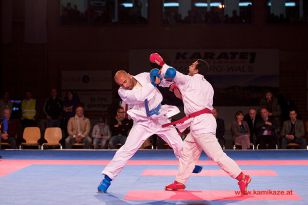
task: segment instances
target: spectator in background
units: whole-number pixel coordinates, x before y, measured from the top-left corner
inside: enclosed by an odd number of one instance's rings
[[[248,112],[244,117],[244,121],[246,121],[249,127],[250,133],[250,142],[256,145],[256,126],[261,120],[260,116],[257,113],[257,112],[256,108],[250,108]]]
[[[0,117],[2,120],[3,116],[3,112],[5,108],[10,108],[8,109],[12,110],[13,105],[11,101],[10,102],[10,97],[9,92],[4,92],[4,93],[1,99],[0,100]]]
[[[219,112],[218,111],[215,107],[212,111],[213,114],[216,119],[217,125],[216,132],[216,136],[218,140],[218,141],[222,148],[224,147],[225,143],[224,135],[225,133],[225,127],[224,120],[218,117]]]
[[[21,106],[22,114],[22,124],[24,128],[27,127],[32,127],[37,125],[35,118],[37,113],[37,108],[36,99],[33,99],[32,93],[29,91],[28,90],[25,94],[25,98],[26,99],[22,100]]]
[[[63,103],[64,118],[62,122],[64,123],[62,125],[65,135],[66,136],[61,139],[61,144],[65,144],[65,140],[68,135],[67,130],[67,125],[70,118],[75,116],[75,111],[76,107],[79,103],[79,99],[76,94],[73,93],[73,91],[67,91],[65,94],[64,100]]]
[[[279,104],[277,98],[273,96],[272,92],[268,91],[267,93],[266,91],[265,97],[261,99],[260,103],[260,107],[262,108],[266,108],[268,111],[269,116],[271,120],[271,121],[275,127],[276,131],[280,131],[281,121],[281,109]]]
[[[100,119],[100,122],[99,122],[93,127],[92,134],[94,149],[97,149],[102,148],[100,149],[106,148],[107,143],[111,136],[111,134],[109,126],[106,122],[105,118]]]
[[[261,112],[260,110],[261,116],[261,121],[256,125],[256,129],[257,143],[258,144],[260,149],[264,149],[268,148],[271,149],[275,149],[275,146],[277,142],[275,127],[272,121],[269,117],[269,113],[267,109],[268,108],[261,108]]]
[[[299,144],[301,149],[306,149],[307,145],[306,139],[303,137],[305,137],[305,133],[304,124],[302,120],[298,120],[297,117],[297,112],[294,110],[290,110],[289,113],[290,120],[285,121],[282,128],[281,135],[282,139],[281,143],[281,147],[282,149],[286,149],[288,144],[291,143],[295,143]]]
[[[250,132],[249,127],[246,121],[244,121],[244,115],[242,111],[237,111],[235,115],[235,120],[232,124],[231,129],[232,137],[234,140],[235,146],[241,146],[242,149],[245,150],[250,148]]]
[[[63,101],[64,119],[65,124],[67,124],[68,120],[72,117],[75,116],[75,111],[76,107],[79,103],[79,99],[78,98],[73,92],[74,91],[67,91],[65,95],[64,101]]]
[[[44,107],[44,111],[47,117],[47,127],[61,127],[61,119],[63,111],[63,105],[62,100],[58,97],[57,90],[55,89],[51,89],[50,96],[46,101]]]
[[[11,119],[11,110],[8,108],[4,108],[3,113],[3,118],[1,124],[1,133],[0,142],[6,142],[10,144],[10,148],[15,149],[17,148],[16,143],[17,135],[19,131],[19,127],[17,121]]]
[[[66,144],[66,148],[71,149],[73,144],[78,143],[82,143],[84,144],[84,148],[89,149],[91,146],[92,140],[89,136],[90,130],[90,120],[84,116],[84,110],[83,106],[79,105],[76,108],[75,112],[76,112],[75,116],[70,118],[68,122],[67,129],[67,131],[69,135],[65,140]]]
[[[126,113],[122,107],[118,107],[116,115],[111,124],[111,132],[112,136],[109,142],[109,147],[112,149],[116,149],[118,145],[122,146],[125,142],[128,134],[132,126],[132,120],[127,119],[126,117]]]

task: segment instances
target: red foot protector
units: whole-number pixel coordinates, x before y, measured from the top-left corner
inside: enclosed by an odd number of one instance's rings
[[[174,176],[177,174],[177,170],[166,170],[158,169],[160,170],[153,169],[149,169],[147,170],[143,170],[145,171],[141,174],[144,176]],[[277,176],[277,174],[275,171],[271,170],[243,170],[244,173],[249,175],[252,176]],[[227,176],[229,175],[222,170],[204,170],[200,173],[196,174],[192,174],[192,176]]]
[[[255,193],[252,192],[247,195],[240,195],[238,192],[240,191],[228,190],[214,190],[192,191],[166,191],[160,190],[162,191],[154,190],[132,190],[134,191],[129,191],[125,197],[125,200],[139,201],[152,200],[166,200],[175,201],[190,200],[194,201],[209,200],[233,200],[237,201],[242,200],[278,200],[282,201],[287,200],[301,200],[300,196],[293,191],[292,194],[277,195],[266,193],[257,192],[262,190],[255,190]],[[280,190],[286,193],[290,190]]]

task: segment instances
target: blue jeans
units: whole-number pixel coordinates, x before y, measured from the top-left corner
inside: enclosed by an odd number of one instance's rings
[[[127,136],[119,135],[114,135],[116,136],[112,136],[109,141],[109,148],[114,149],[118,148],[119,144],[121,147],[124,143],[125,144]]]
[[[106,146],[107,141],[108,143],[108,139],[104,138],[94,138],[93,141],[94,149],[100,149],[98,148],[104,149]]]
[[[287,149],[287,145],[292,142],[292,143],[296,143],[300,145],[300,149],[305,149],[307,148],[307,144],[305,139],[303,138],[298,138],[300,137],[293,139],[295,140],[288,140],[288,139],[284,137],[282,138],[281,147],[283,149]]]

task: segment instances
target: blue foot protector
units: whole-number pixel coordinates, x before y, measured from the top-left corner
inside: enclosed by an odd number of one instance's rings
[[[203,169],[202,166],[196,165],[195,166],[195,167],[193,171],[191,172],[194,173],[200,173],[202,170]]]
[[[108,176],[106,174],[103,180],[102,180],[97,189],[98,189],[98,192],[102,192],[106,193],[107,190],[111,184],[112,179]]]

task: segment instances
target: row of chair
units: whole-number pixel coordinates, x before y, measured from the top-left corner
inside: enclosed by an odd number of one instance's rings
[[[19,149],[21,149],[26,146],[30,146],[33,147],[37,146],[38,148],[43,150],[45,147],[52,146],[56,146],[61,148],[59,149],[62,149],[62,145],[61,145],[60,141],[62,138],[62,132],[60,128],[56,127],[54,127],[46,128],[44,135],[44,138],[47,142],[40,145],[38,141],[41,137],[41,132],[39,128],[37,127],[26,127],[23,132],[23,138],[26,142],[21,143],[19,147]],[[1,142],[0,145],[9,146],[9,143],[3,142]]]
[[[25,127],[23,134],[23,139],[27,142],[21,143],[22,144],[18,147],[21,149],[25,146],[38,146],[39,150],[41,147],[42,151],[45,147],[52,146],[57,146],[61,148],[59,149],[62,149],[62,145],[61,145],[60,141],[62,138],[62,130],[60,129],[61,128],[55,127],[46,128],[44,135],[44,139],[48,142],[42,144],[41,146],[38,142],[38,141],[41,137],[41,133],[39,128],[37,127],[27,127],[26,129]]]
[[[39,128],[37,127],[26,127],[23,132],[23,139],[26,141],[19,145],[19,149],[23,149],[23,147],[29,146],[33,147],[37,146],[38,148],[43,150],[46,147],[58,147],[62,150],[62,146],[60,142],[62,138],[62,132],[60,128],[56,127],[54,127],[46,128],[44,135],[44,138],[47,142],[40,145],[38,141],[40,140],[41,136],[41,132]],[[0,145],[8,146],[10,144],[1,141]],[[239,146],[234,144],[233,147],[234,151],[236,149],[241,149]],[[76,143],[75,146],[82,146],[83,144]],[[251,149],[255,149],[255,145],[251,144]],[[296,148],[296,146],[292,144],[292,146],[290,143],[290,147],[292,147]],[[276,144],[276,149],[278,149],[278,147]],[[258,150],[258,146],[257,144],[257,148]],[[153,145],[152,148],[153,150]]]
[[[295,143],[291,142],[289,144],[288,142],[287,149],[298,149],[300,148],[300,144]],[[243,149],[242,148],[242,146],[240,145],[234,144],[233,146],[233,150]],[[255,148],[255,146],[252,142],[250,145],[250,149],[254,150]],[[278,144],[275,144],[275,149],[278,150]],[[259,145],[261,144],[257,144],[256,147],[257,150],[259,150]],[[308,151],[308,147],[307,145],[307,149]]]
[[[234,144],[233,146],[233,150],[237,150],[242,149],[242,146],[240,145]],[[250,149],[255,150],[255,146],[252,142],[250,145]],[[259,150],[259,145],[261,144],[257,144],[256,147],[257,150]],[[278,146],[276,143],[275,148],[277,150],[278,150]]]
[[[49,147],[58,147],[63,150],[62,144],[61,146],[60,140],[62,139],[62,131],[59,127],[54,127],[46,128],[44,135],[44,139],[48,142],[42,144],[38,143],[41,138],[41,132],[39,128],[37,127],[26,127],[23,132],[23,138],[25,141],[18,146],[20,150],[27,146],[30,147],[38,147],[38,149],[44,150],[44,148]],[[150,143],[148,140],[142,145],[141,149],[147,149],[147,146],[148,148]],[[84,143],[74,143],[73,146],[76,147],[83,147]],[[0,142],[0,146],[10,146],[10,144],[6,142]],[[123,145],[117,143],[116,147],[119,148]]]

